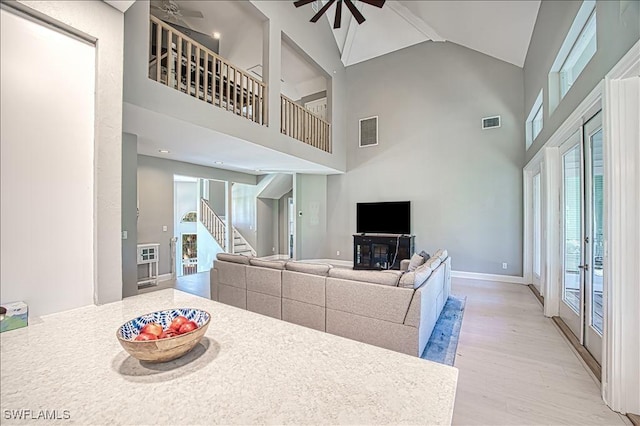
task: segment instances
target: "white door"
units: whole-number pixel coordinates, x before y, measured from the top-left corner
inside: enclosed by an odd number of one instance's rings
[[[562,212],[562,278],[560,316],[583,345],[600,364],[602,356],[603,313],[603,216],[604,208],[603,185],[603,146],[601,113],[598,113],[564,143],[561,148],[562,186],[561,206]]]
[[[533,224],[532,247],[532,282],[543,297],[544,295],[541,288],[541,260],[542,238],[542,206],[541,202],[542,198],[541,174],[539,171],[533,176],[532,195],[532,204],[533,210],[532,214]]]
[[[597,361],[601,364],[602,354],[603,314],[603,291],[604,275],[603,264],[604,250],[603,227],[604,207],[603,184],[603,137],[601,112],[586,123],[584,129],[585,163],[585,182],[585,214],[585,274],[584,345]]]
[[[582,147],[580,131],[576,131],[561,147],[562,188],[561,195],[561,219],[562,233],[561,237],[562,257],[562,278],[560,312],[560,316],[583,345],[583,322],[584,294],[583,253],[582,247],[583,235],[583,187]]]

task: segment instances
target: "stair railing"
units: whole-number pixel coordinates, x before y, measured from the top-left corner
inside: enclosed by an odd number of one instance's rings
[[[200,221],[210,233],[221,247],[226,251],[226,223],[218,216],[205,199],[201,198],[200,203]]]
[[[234,65],[211,50],[154,16],[150,16],[149,77],[156,81],[259,124],[267,125],[268,118],[267,85],[247,72]]]

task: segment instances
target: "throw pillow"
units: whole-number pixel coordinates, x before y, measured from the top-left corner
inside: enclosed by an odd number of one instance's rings
[[[429,260],[431,256],[424,250],[420,252],[419,255],[424,258],[425,261]]]
[[[409,272],[415,271],[415,269],[423,264],[426,260],[425,258],[418,254],[413,254],[413,256],[411,257],[408,269]]]

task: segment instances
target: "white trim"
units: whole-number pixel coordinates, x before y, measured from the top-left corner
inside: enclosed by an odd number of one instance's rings
[[[640,256],[640,177],[637,170],[640,160],[640,131],[637,118],[640,113],[640,41],[605,76],[604,107],[604,188],[606,201],[604,224],[604,265],[605,274],[603,302],[604,314],[602,387],[602,397],[610,408],[621,413],[640,413],[640,393],[636,380],[640,374],[639,357],[640,334],[636,325],[640,322],[640,292],[637,285],[637,279],[640,274],[640,266],[637,261]]]
[[[455,278],[473,279],[478,280],[490,281],[494,281],[524,285],[528,285],[525,281],[524,277],[506,275],[492,274],[481,273],[473,272],[457,271],[451,270],[451,276]]]
[[[158,282],[160,282],[169,281],[173,279],[173,277],[171,273],[166,273],[168,274],[163,274],[158,276]]]
[[[525,166],[525,169],[530,169],[543,160],[544,154],[544,148],[555,147],[559,146],[564,142],[577,130],[581,127],[582,123],[590,118],[601,108],[601,102],[603,87],[603,83],[599,82],[594,88],[573,112],[544,144]]]
[[[523,243],[523,278],[526,283],[532,283],[533,271],[533,195],[533,179],[534,171],[525,169],[523,172],[523,223],[524,230]]]

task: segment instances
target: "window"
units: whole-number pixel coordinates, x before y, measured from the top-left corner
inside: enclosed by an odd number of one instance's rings
[[[596,0],[585,0],[578,12],[560,49],[549,74],[549,92],[550,111],[554,111],[559,102],[568,92],[597,50],[596,23]]]
[[[526,148],[528,149],[532,144],[535,139],[539,134],[543,127],[543,114],[544,110],[543,105],[543,94],[541,90],[531,110],[527,119],[525,127],[526,135]]]

